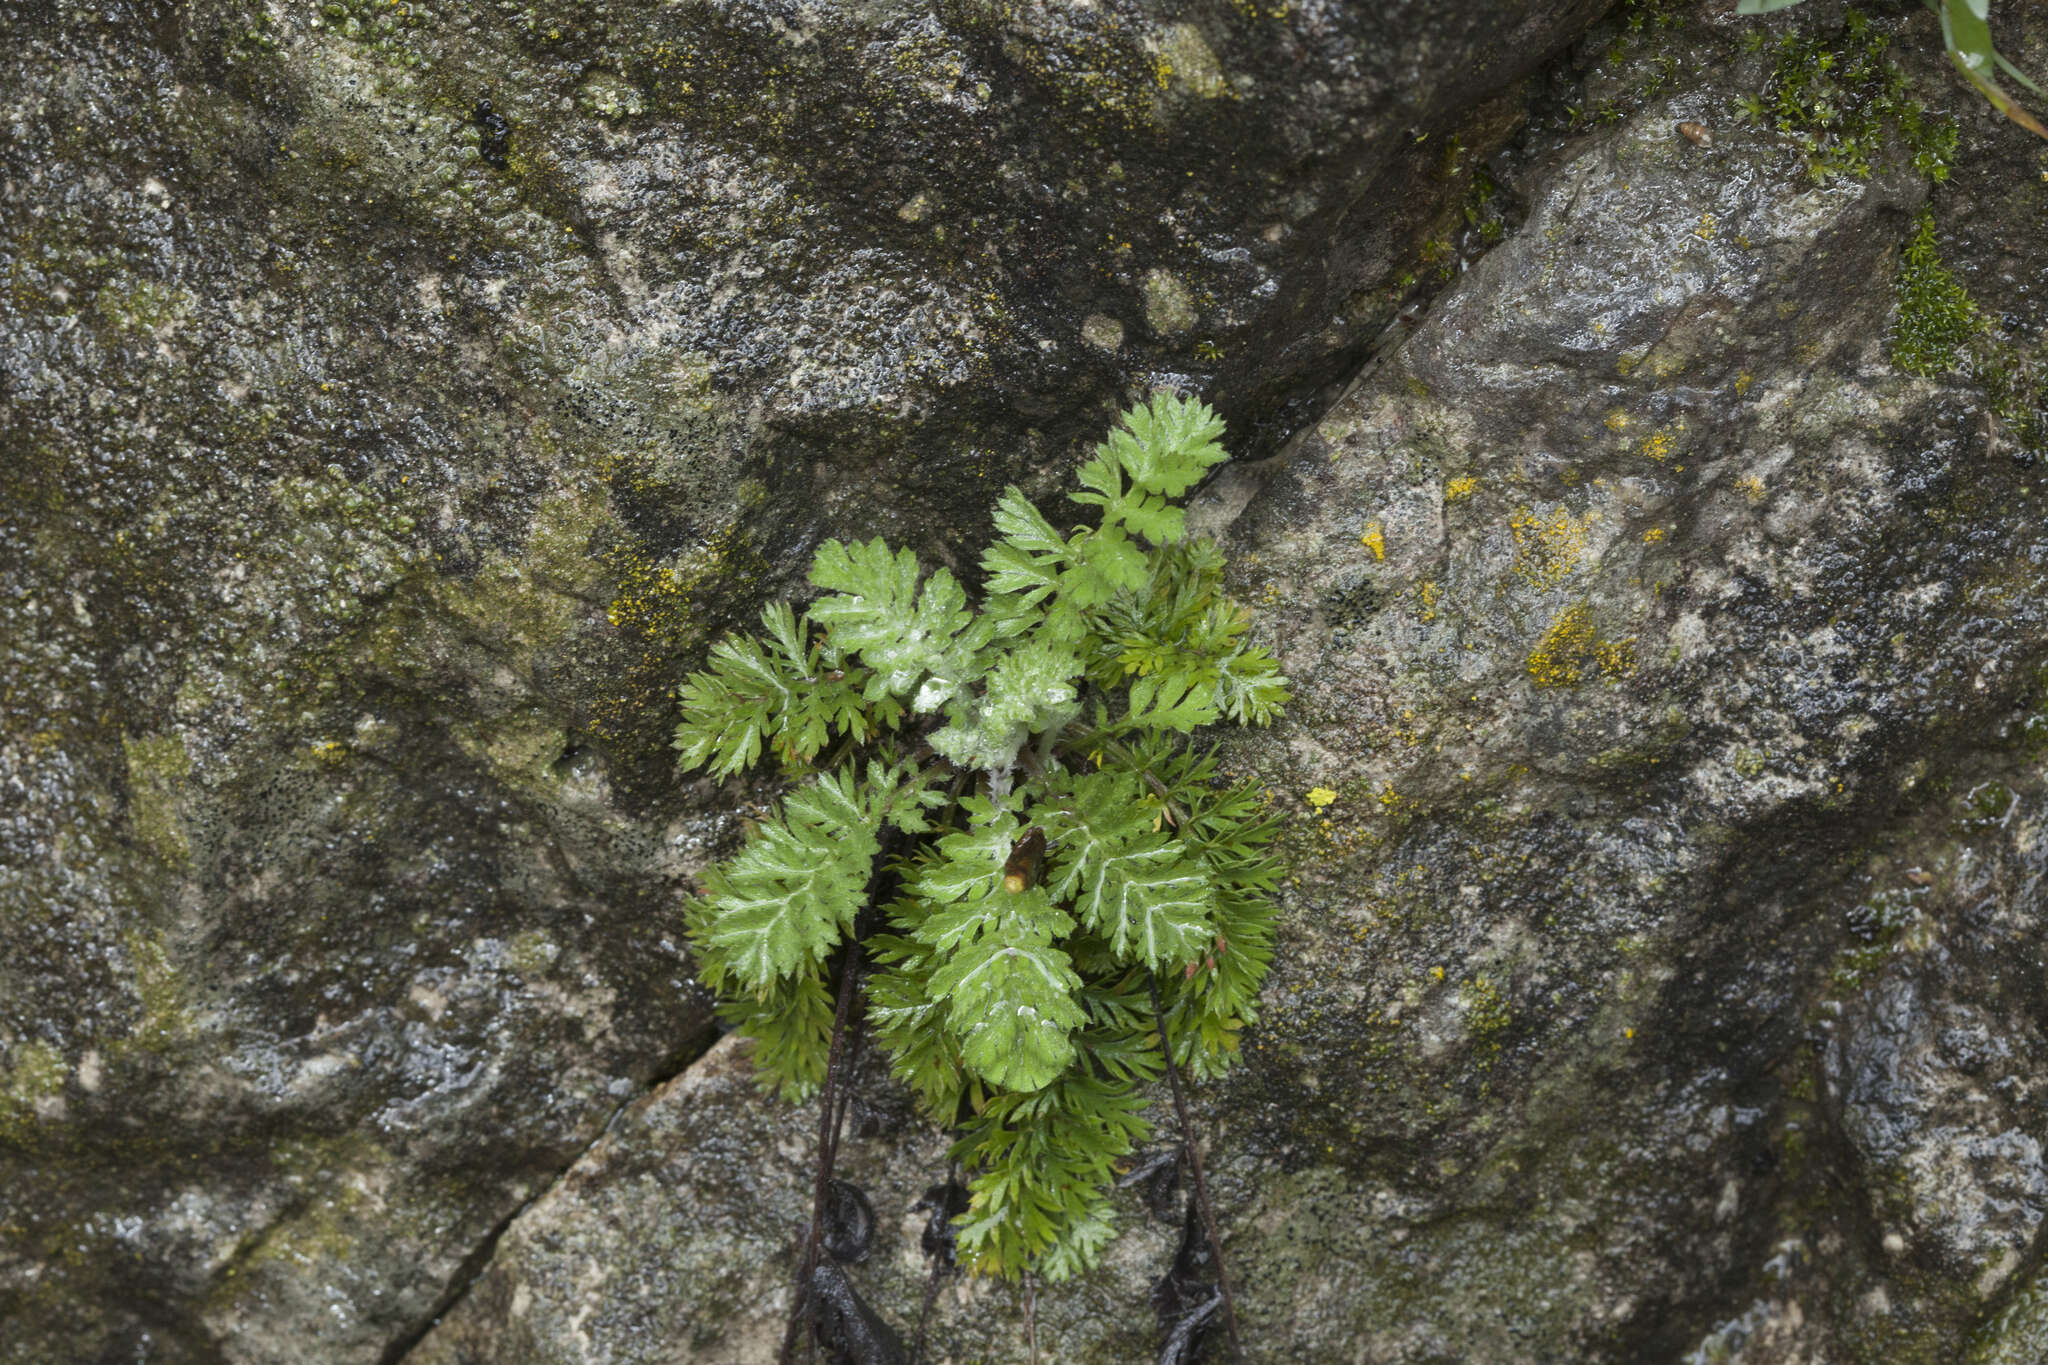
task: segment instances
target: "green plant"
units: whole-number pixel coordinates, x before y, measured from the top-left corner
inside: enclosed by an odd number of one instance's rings
[[[1842,176],[1867,178],[1894,135],[1911,151],[1914,168],[1935,181],[1946,180],[1958,137],[1953,121],[1932,117],[1906,95],[1906,77],[1887,57],[1891,37],[1854,8],[1846,10],[1839,47],[1815,37],[1786,32],[1777,41],[1772,70],[1762,91],[1736,100],[1739,116],[1756,127],[1770,126],[1794,139],[1804,153],[1812,177],[1823,182]],[[1760,50],[1764,35],[1751,31]]]
[[[725,640],[682,688],[681,759],[723,779],[771,754],[798,785],[734,857],[710,871],[688,918],[700,972],[735,1029],[755,1039],[759,1076],[793,1100],[822,1091],[828,1120],[851,998],[864,990],[866,1029],[931,1118],[957,1134],[952,1154],[969,1177],[970,1206],[955,1225],[963,1257],[982,1273],[1063,1278],[1096,1262],[1112,1232],[1105,1184],[1148,1131],[1140,1086],[1180,1067],[1211,1077],[1230,1065],[1271,957],[1274,822],[1253,786],[1218,784],[1216,761],[1189,748],[1188,734],[1212,722],[1268,723],[1288,697],[1276,660],[1246,639],[1249,615],[1222,593],[1223,558],[1210,541],[1189,539],[1177,501],[1224,455],[1220,420],[1202,403],[1160,396],[1132,410],[1082,467],[1073,501],[1098,512],[1097,524],[1061,533],[1013,486],[998,499],[978,603],[945,567],[926,575],[911,550],[831,541],[818,550],[809,580],[824,593],[802,612],[780,602],[763,611],[761,636]]]
[[[1891,359],[1902,370],[1928,379],[1955,373],[1977,383],[2001,427],[2026,451],[2048,450],[2048,378],[2041,353],[2002,334],[1940,257],[1933,210],[1924,207],[1902,252],[1894,283],[1897,312],[1888,340]]]
[[[1942,263],[1937,246],[1933,213],[1923,208],[1914,234],[1905,246],[1894,283],[1899,315],[1889,343],[1893,362],[1908,373],[1931,378],[1958,367],[1965,351],[1984,330],[1984,321],[1969,294]]]
[[[2012,121],[2047,140],[2047,129],[1999,85],[1996,76],[2000,71],[2036,95],[2044,94],[2040,86],[1995,50],[1989,25],[1990,0],[1925,0],[1941,21],[1945,49],[1956,68],[1991,104]],[[1748,15],[1768,14],[1796,6],[1805,0],[1739,0],[1736,13]]]

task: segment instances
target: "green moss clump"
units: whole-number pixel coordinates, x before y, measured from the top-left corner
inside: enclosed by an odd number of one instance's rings
[[[1895,282],[1899,316],[1891,339],[1891,359],[1902,371],[1929,378],[1960,368],[1964,348],[1983,331],[1983,322],[1968,292],[1940,262],[1932,213],[1923,209],[1914,235],[1906,247]]]
[[[1945,180],[1956,149],[1957,131],[1952,120],[1932,117],[1905,95],[1905,75],[1886,57],[1890,36],[1872,27],[1866,15],[1849,8],[1838,44],[1790,32],[1778,40],[1773,68],[1762,93],[1737,100],[1737,111],[1752,124],[1772,127],[1792,137],[1805,155],[1812,178],[1822,182],[1843,176],[1869,178],[1873,160],[1882,158],[1896,130],[1918,172],[1936,181]],[[1759,47],[1764,39],[1759,31],[1752,36]]]
[[[506,946],[505,962],[513,971],[526,976],[536,976],[545,973],[561,954],[561,949],[543,930],[531,929],[514,936]]]
[[[191,762],[180,737],[174,735],[122,738],[127,766],[130,822],[138,838],[163,862],[180,867],[190,859],[190,846],[177,807],[180,792],[191,771]]]
[[[192,1035],[194,1023],[185,1001],[186,992],[183,979],[159,938],[137,931],[124,936],[123,942],[134,971],[133,987],[139,1006],[138,1016],[124,1046],[148,1052],[165,1053]]]
[[[1942,264],[1931,210],[1923,210],[1912,238],[1907,243],[1895,281],[1898,314],[1890,340],[1891,359],[1902,370],[1927,379],[1958,372],[1980,386],[1993,414],[2019,446],[2032,451],[2048,450],[2048,367],[2038,346],[2030,348],[2000,337],[1962,283]]]
[[[439,26],[440,18],[425,6],[412,4],[407,0],[329,0],[322,8],[314,27],[328,27],[350,40],[394,59],[402,65],[415,68],[425,65],[425,58],[409,40],[423,31],[431,31]]]
[[[2048,1357],[2048,1285],[2038,1276],[2014,1296],[1976,1334],[1968,1360],[1970,1365],[2021,1365]]]

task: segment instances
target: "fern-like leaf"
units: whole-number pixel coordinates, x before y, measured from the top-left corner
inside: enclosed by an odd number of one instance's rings
[[[1155,969],[1181,966],[1198,959],[1210,936],[1214,888],[1203,864],[1163,831],[1150,827],[1162,818],[1157,806],[1149,819],[1138,781],[1127,773],[1107,771],[1074,776],[1063,790],[1068,799],[1042,808],[1035,816],[1062,848],[1048,885],[1056,896],[1072,896],[1079,921],[1108,940],[1119,957]]]
[[[828,629],[837,648],[857,655],[873,672],[869,698],[906,693],[931,673],[941,678],[919,690],[912,708],[923,713],[934,710],[952,694],[962,669],[945,667],[966,646],[970,656],[974,643],[955,640],[974,623],[962,589],[947,569],[936,569],[919,592],[919,564],[908,548],[892,554],[880,537],[865,544],[828,541],[816,552],[810,582],[831,591],[812,605],[810,616]]]
[[[1006,488],[996,506],[993,518],[1000,537],[982,558],[990,594],[1019,594],[1023,605],[1034,605],[1055,589],[1068,554],[1067,544],[1015,485]]]
[[[691,674],[678,691],[684,715],[674,741],[684,768],[709,764],[713,778],[723,778],[757,763],[774,715],[785,706],[801,679],[780,661],[771,658],[754,639],[728,638],[711,649],[710,670]]]
[[[959,1249],[973,1268],[984,1273],[1015,1275],[1038,1264],[1050,1278],[1064,1278],[1095,1263],[1113,1227],[1104,1188],[1114,1176],[1115,1164],[1149,1134],[1142,1098],[1128,1088],[1072,1071],[1055,1084],[1031,1095],[998,1094],[966,1125],[952,1155],[974,1174],[970,1182],[970,1208],[957,1224]]]
[[[1051,945],[1042,893],[1033,893],[1036,904],[988,907],[991,930],[962,943],[930,977],[930,989],[949,1000],[948,1024],[961,1041],[964,1065],[992,1085],[1023,1092],[1039,1090],[1065,1072],[1076,1056],[1070,1036],[1085,1020],[1072,995],[1081,985],[1065,952]],[[997,899],[1025,899],[998,892]]]
[[[737,857],[706,875],[707,898],[714,913],[705,941],[722,956],[733,978],[749,990],[760,991],[807,964],[822,962],[863,909],[874,856],[880,848],[851,770],[826,775],[788,799],[779,817],[768,820]]]
[[[1178,542],[1184,534],[1184,512],[1169,501],[1184,494],[1208,469],[1228,458],[1217,440],[1224,425],[1204,403],[1158,394],[1147,404],[1130,411],[1078,473],[1083,491],[1072,495],[1075,501],[1103,508],[1103,531],[1125,527],[1158,546]]]
[[[948,709],[950,723],[929,738],[933,749],[962,768],[1001,771],[1009,768],[1024,741],[1034,733],[1057,729],[1077,712],[1075,682],[1082,669],[1075,652],[1053,641],[1031,639],[998,656],[979,695],[958,695]]]
[[[868,905],[883,844],[897,849],[886,929],[864,940],[873,968],[859,984],[870,1034],[931,1117],[956,1131],[973,1203],[957,1226],[961,1251],[978,1271],[1064,1278],[1098,1261],[1114,1229],[1106,1191],[1119,1159],[1146,1133],[1142,1090],[1166,1070],[1161,1019],[1176,1063],[1198,1076],[1218,1076],[1233,1060],[1272,956],[1273,820],[1256,789],[1218,784],[1215,761],[1188,750],[1185,735],[1216,722],[1265,723],[1287,698],[1276,659],[1248,641],[1249,616],[1223,593],[1223,558],[1209,540],[1189,541],[1178,499],[1223,458],[1216,415],[1199,403],[1161,395],[1128,414],[1081,468],[1074,501],[1097,510],[1092,526],[1061,532],[1014,486],[998,499],[978,607],[944,568],[925,575],[913,554],[882,542],[826,542],[811,568],[820,596],[804,614],[780,602],[764,610],[758,637],[723,641],[683,684],[682,756],[722,777],[772,755],[801,770],[835,749],[846,762],[794,791],[683,912],[702,981],[719,994],[725,1020],[751,1039],[760,1080],[795,1099],[823,1081],[835,1022],[832,956]],[[933,717],[899,740],[906,714]],[[1075,733],[1085,705],[1094,726]]]
[[[946,1002],[931,987],[935,955],[916,940],[896,935],[878,936],[868,944],[876,962],[884,967],[867,982],[868,1018],[875,1038],[892,1060],[892,1073],[911,1088],[927,1113],[950,1118],[958,1113],[965,1082],[958,1039],[948,1027]],[[891,919],[900,925],[909,911],[901,906],[892,909]]]
[[[836,1004],[821,969],[813,968],[773,982],[763,993],[738,996],[720,1005],[719,1015],[733,1031],[756,1041],[753,1058],[757,1081],[790,1102],[801,1102],[815,1094],[825,1077]]]

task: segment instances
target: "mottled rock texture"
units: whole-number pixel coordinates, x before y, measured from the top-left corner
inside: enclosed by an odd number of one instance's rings
[[[1300,688],[1287,724],[1232,749],[1292,813],[1282,954],[1244,1068],[1202,1096],[1201,1122],[1252,1359],[1314,1361],[2024,1362],[2048,1358],[2048,1289],[2041,1288],[2048,867],[2048,486],[2036,448],[2048,290],[2048,153],[1948,83],[1926,18],[1884,17],[1912,97],[1959,120],[1959,162],[1932,187],[1892,127],[1866,175],[1815,176],[1798,121],[1744,120],[1739,105],[1820,52],[1847,67],[1859,42],[1840,9],[1795,13],[1758,49],[1723,5],[1600,34],[1495,171],[1520,206],[1521,223],[1283,452],[1224,472],[1203,507]],[[643,1104],[602,1158],[517,1222],[474,1292],[420,1348],[427,1361],[755,1360],[788,1298],[757,1266],[791,1257],[807,1138],[786,1113],[731,1080],[727,1056]],[[1036,1297],[1058,1360],[1133,1361],[1132,1322],[1172,1257],[1181,1206],[1128,1194],[1119,1254],[1096,1275]],[[942,1175],[938,1143],[889,1121],[886,1097],[848,1154],[886,1229],[881,1252],[848,1275],[906,1331],[918,1317],[913,1192]],[[1943,334],[1894,283],[1924,208],[1968,314],[1953,364],[1910,375],[1893,359],[1901,339]],[[948,1287],[932,1318],[938,1358],[1025,1360],[1021,1305],[1008,1290]],[[759,1151],[728,1187],[694,1185],[714,1143]],[[2030,13],[2002,41],[2038,66],[2048,54],[2048,18]],[[734,1226],[724,1212],[749,1190],[766,1212]],[[738,1260],[751,1278],[712,1282],[709,1268]],[[1314,785],[1339,793],[1318,813],[1300,799]]]
[[[1225,406],[1245,451],[1268,453],[1324,407],[1395,317],[1460,260],[1474,169],[1513,132],[1530,92],[1517,83],[1584,30],[1603,3],[863,5],[110,0],[0,8],[0,1231],[0,1359],[284,1362],[396,1360],[491,1257],[495,1235],[630,1103],[709,1045],[711,1020],[676,937],[676,898],[730,827],[739,796],[678,783],[665,751],[674,682],[719,628],[788,588],[823,534],[884,531],[938,559],[969,559],[1004,480],[1050,495],[1116,406],[1154,381],[1196,388]],[[1103,1298],[1102,1332],[1143,1325],[1119,1290]]]

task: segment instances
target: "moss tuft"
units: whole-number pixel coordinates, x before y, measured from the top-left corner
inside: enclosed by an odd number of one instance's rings
[[[1932,212],[1923,209],[1915,233],[1905,249],[1895,283],[1898,311],[1890,347],[1892,360],[1900,369],[1926,378],[1959,369],[1965,347],[1983,331],[1983,321],[1969,293],[1942,264],[1935,238],[1935,227]]]
[[[1911,156],[1914,169],[1936,181],[1945,180],[1956,150],[1957,130],[1952,120],[1930,116],[1905,95],[1905,75],[1885,56],[1891,39],[1854,8],[1845,11],[1843,30],[1834,41],[1787,32],[1777,43],[1773,68],[1762,93],[1737,100],[1737,111],[1747,122],[1791,136],[1805,156],[1811,177],[1822,182],[1842,177],[1867,179],[1896,138]]]
[[[169,735],[122,739],[127,766],[130,822],[141,842],[163,862],[180,867],[190,858],[189,842],[177,810],[178,795],[191,770],[191,762],[180,737]]]
[[[2025,450],[2048,450],[2048,366],[2038,346],[2030,347],[2009,340],[1996,330],[1964,286],[1941,260],[1932,211],[1924,209],[1903,252],[1895,283],[1897,314],[1890,336],[1890,358],[1902,370],[1928,379],[1958,373],[1977,383],[2003,429]]]

